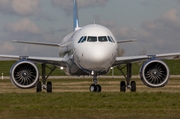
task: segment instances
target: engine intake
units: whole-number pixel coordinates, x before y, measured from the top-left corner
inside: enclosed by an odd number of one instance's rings
[[[33,63],[29,61],[25,60],[24,61],[20,61],[15,64],[11,67],[10,73],[11,81],[14,85],[20,88],[26,89],[35,87],[38,81],[39,77],[39,72],[37,66]]]
[[[141,79],[145,85],[149,86],[150,87],[156,88],[165,86],[167,84],[169,77],[169,69],[167,65],[162,61],[158,59],[151,59],[153,60],[149,60],[142,65],[140,72]]]

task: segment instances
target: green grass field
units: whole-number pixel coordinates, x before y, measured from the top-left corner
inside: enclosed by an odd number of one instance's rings
[[[137,83],[137,92],[132,94],[129,90],[127,93],[119,93],[119,85],[120,79],[99,79],[99,83],[102,87],[102,93],[90,93],[88,89],[93,80],[89,79],[67,79],[51,80],[53,84],[53,93],[47,93],[44,91],[41,93],[35,93],[35,89],[22,90],[17,88],[11,84],[10,80],[0,80],[0,88],[1,86],[0,95],[0,118],[5,119],[17,118],[18,119],[35,119],[39,118],[50,119],[85,119],[133,119],[179,119],[180,115],[180,81],[177,77],[176,79],[170,79],[169,83],[165,87],[156,89],[149,88],[143,85],[139,79],[134,79]]]

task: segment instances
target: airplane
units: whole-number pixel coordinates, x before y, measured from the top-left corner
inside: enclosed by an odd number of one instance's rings
[[[21,41],[13,40],[13,42],[18,43],[41,45],[55,47],[59,47],[59,57],[44,57],[8,55],[0,54],[0,58],[6,58],[15,59],[18,61],[10,68],[10,79],[13,84],[17,87],[23,89],[36,88],[36,92],[40,92],[45,89],[48,93],[52,93],[52,83],[47,81],[48,78],[54,70],[58,67],[63,67],[66,74],[75,76],[88,75],[93,75],[93,84],[89,88],[90,92],[101,92],[102,90],[101,86],[98,83],[98,76],[107,74],[110,71],[111,67],[117,67],[121,71],[125,78],[125,81],[120,81],[120,92],[126,92],[127,88],[132,92],[136,92],[136,81],[131,81],[132,73],[132,62],[145,61],[142,65],[140,69],[140,78],[145,85],[152,88],[159,88],[165,86],[168,82],[170,74],[170,71],[166,63],[159,58],[170,57],[180,55],[180,53],[171,53],[151,55],[131,56],[127,56],[117,57],[118,45],[129,42],[135,42],[135,39],[123,40],[117,40],[113,34],[109,29],[104,26],[97,24],[91,24],[81,27],[79,25],[78,13],[77,0],[73,0],[74,7],[73,12],[73,19],[74,23],[73,32],[69,34],[63,39],[61,43],[34,42],[32,41]],[[42,83],[40,80],[40,74],[38,69],[35,63],[40,63],[42,70]],[[50,72],[46,74],[46,69],[47,65],[52,65],[54,68],[50,68]],[[125,73],[123,69],[124,66],[128,69]]]

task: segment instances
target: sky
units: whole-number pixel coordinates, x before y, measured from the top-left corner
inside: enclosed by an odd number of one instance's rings
[[[117,40],[137,39],[137,42],[131,43],[120,44],[119,47],[125,49],[125,55],[137,55],[145,53],[148,54],[169,53],[174,52],[180,52],[180,16],[179,18],[180,10],[180,0],[78,0],[78,5],[80,26],[85,26],[85,25],[94,23],[98,24],[103,25],[110,29],[115,36]],[[20,55],[24,55],[43,56],[58,56],[58,48],[42,46],[33,45],[17,44],[10,42],[12,40],[36,41],[41,42],[60,43],[65,36],[73,31],[73,0],[0,0],[0,54]]]

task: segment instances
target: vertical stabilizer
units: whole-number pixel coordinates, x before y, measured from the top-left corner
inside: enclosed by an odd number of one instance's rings
[[[79,25],[78,12],[77,4],[77,0],[74,0],[74,9],[73,13],[74,17],[74,30],[75,30],[79,29]]]

